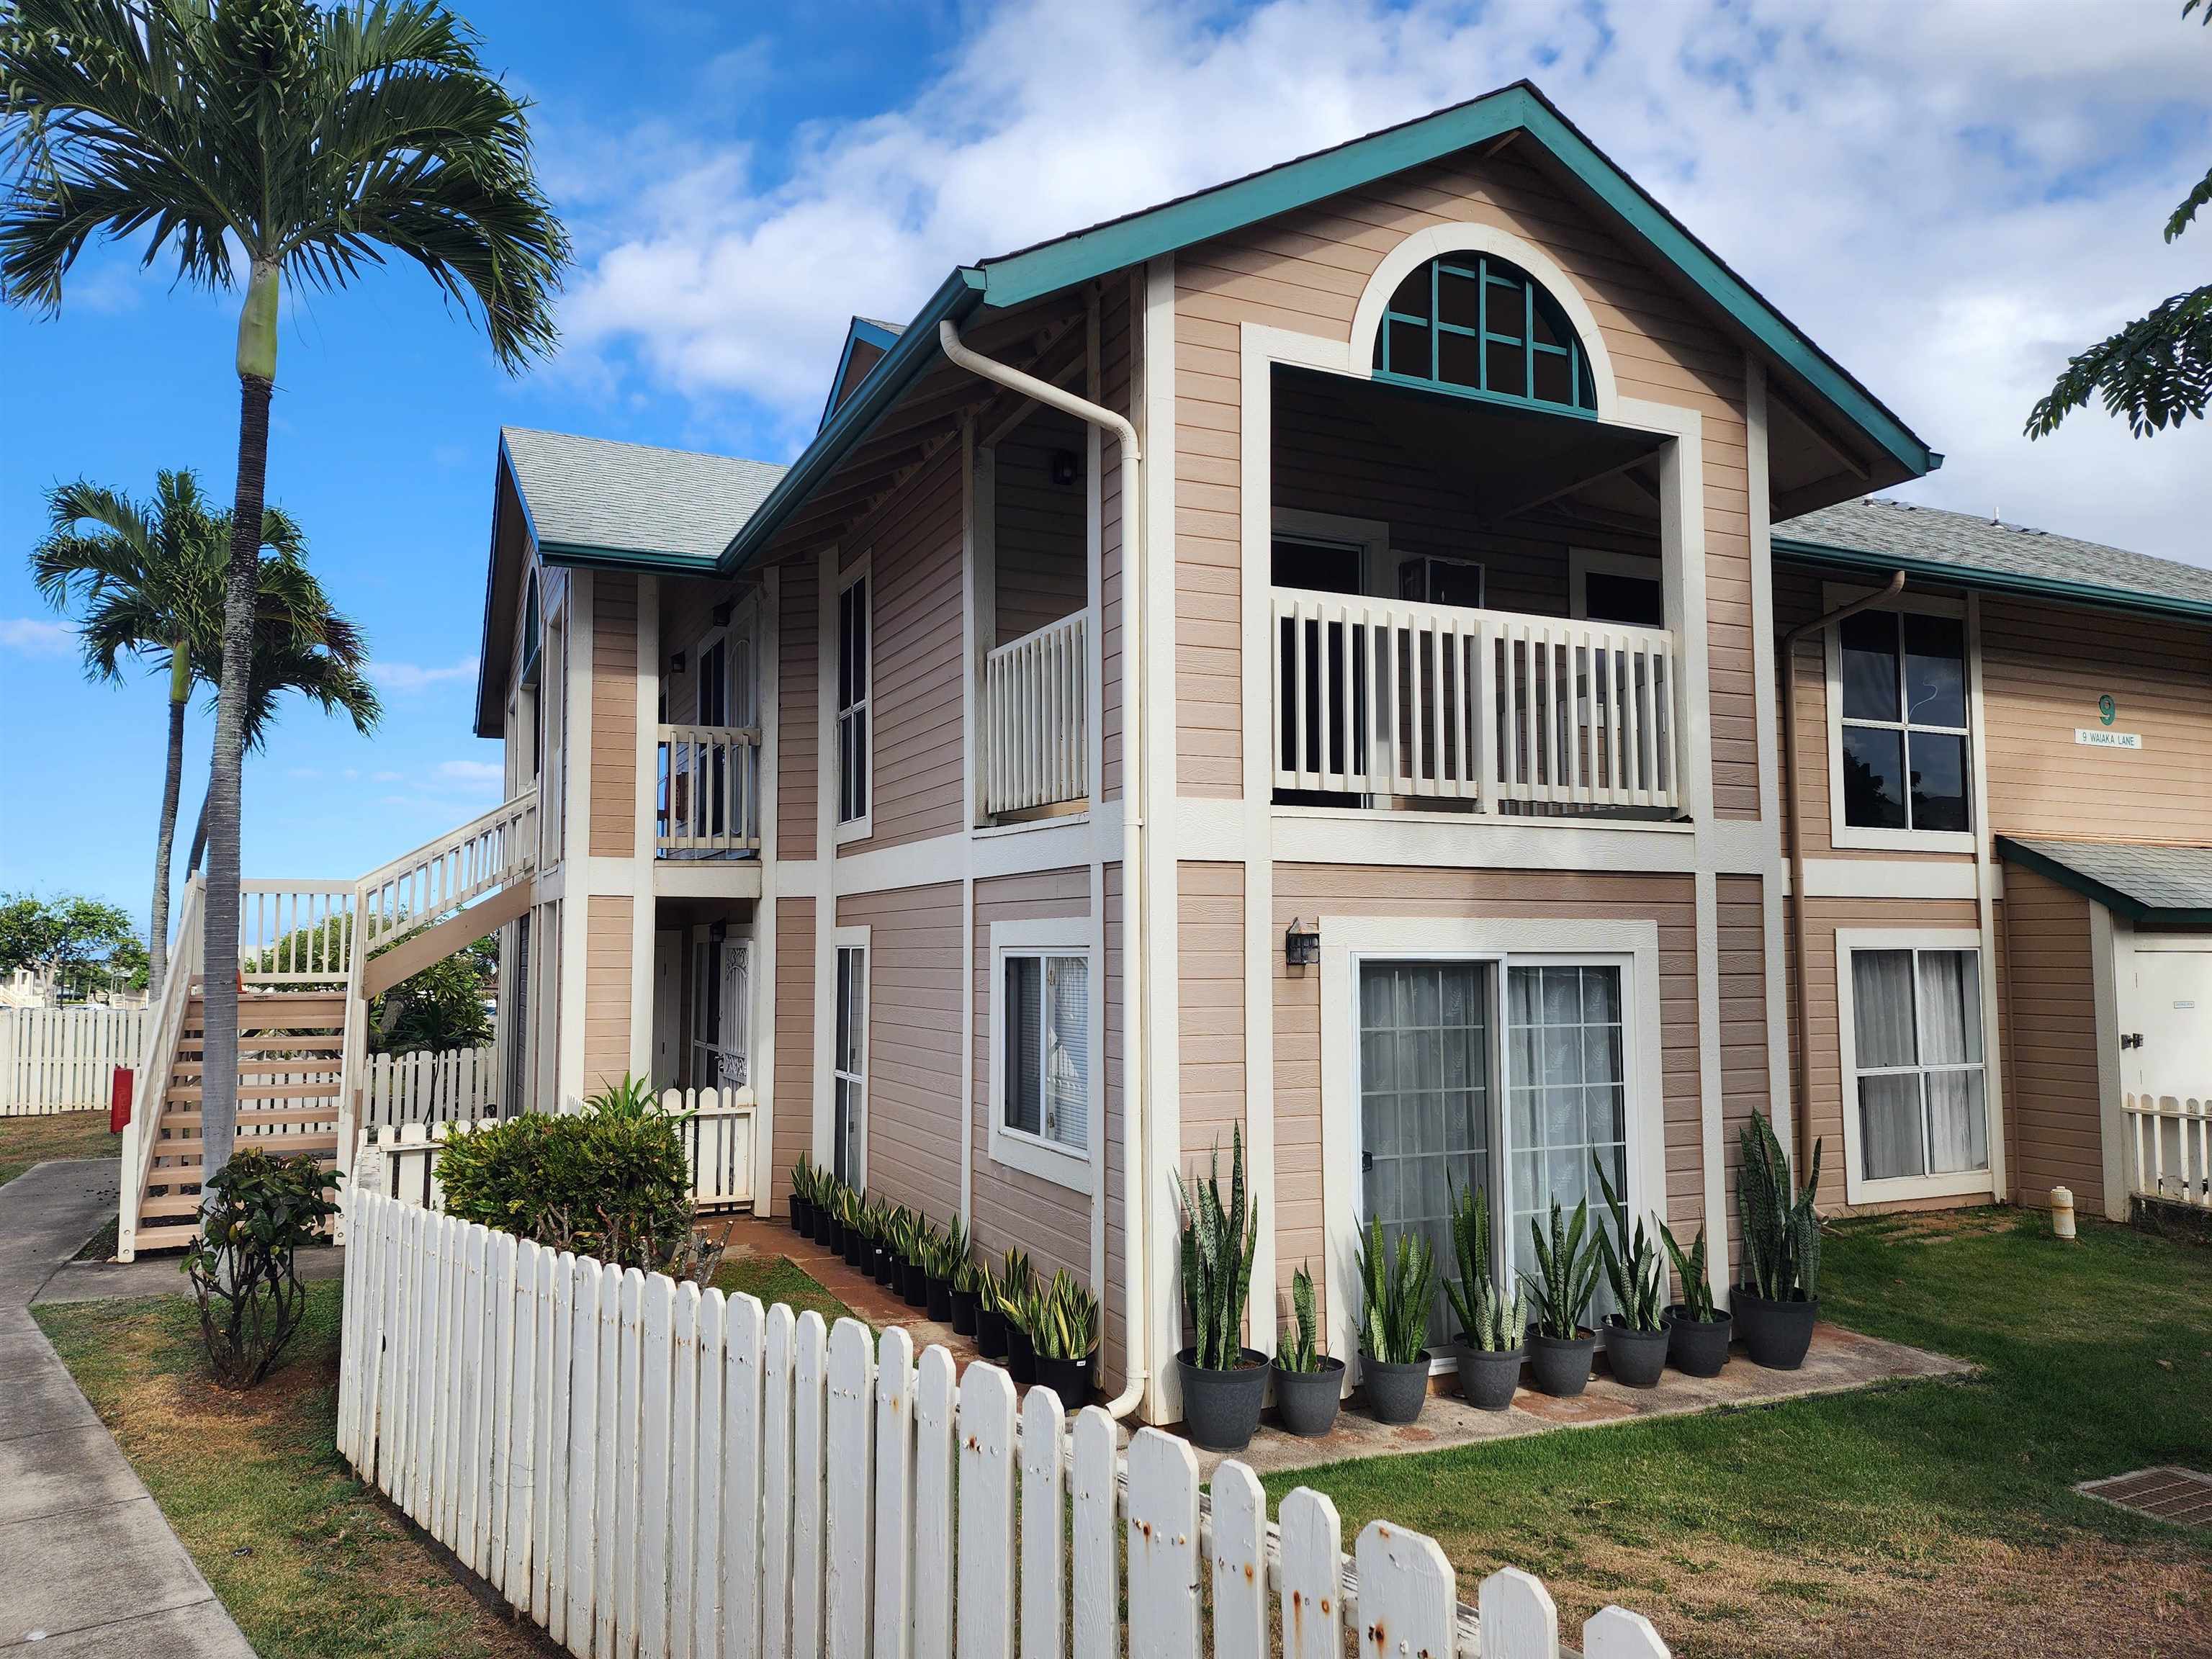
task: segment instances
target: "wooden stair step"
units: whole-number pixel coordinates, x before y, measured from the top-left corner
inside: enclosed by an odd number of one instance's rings
[[[241,1101],[289,1099],[337,1099],[342,1092],[342,1085],[338,1078],[331,1076],[322,1081],[295,1083],[267,1082],[239,1085],[238,1098]],[[164,1097],[166,1103],[198,1103],[203,1097],[204,1089],[198,1082],[173,1085],[166,1091]],[[247,1115],[241,1108],[241,1119]]]
[[[303,1062],[285,1059],[252,1059],[238,1061],[238,1070],[243,1077],[279,1077],[301,1073],[337,1072],[336,1065],[322,1066],[311,1060]],[[204,1057],[179,1058],[173,1066],[172,1081],[183,1082],[188,1076],[196,1081],[202,1076],[204,1067]]]
[[[295,1053],[337,1053],[342,1047],[342,1034],[337,1031],[298,1036],[277,1033],[242,1035],[237,1042],[240,1055]],[[201,1034],[191,1034],[179,1040],[179,1058],[204,1060],[204,1038]]]
[[[333,1107],[324,1105],[258,1110],[250,1114],[241,1112],[239,1120],[240,1139],[246,1139],[249,1131],[265,1126],[334,1122],[337,1115]],[[164,1111],[159,1127],[179,1133],[201,1130],[204,1115],[200,1110],[186,1109]]]
[[[195,1182],[204,1161],[203,1141],[197,1131],[160,1143],[156,1168],[150,1172],[149,1184],[161,1184],[167,1181],[183,1180]],[[292,1134],[240,1135],[234,1145],[240,1147],[251,1145],[284,1157],[309,1152],[321,1158],[334,1159],[337,1148],[337,1137],[334,1131]],[[158,1159],[169,1160],[164,1165]]]

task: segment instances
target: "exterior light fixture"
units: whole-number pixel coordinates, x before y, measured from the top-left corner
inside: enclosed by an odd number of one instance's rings
[[[680,651],[672,653],[668,660],[668,672],[672,675],[680,675],[685,672],[686,659],[685,653]]]
[[[1079,474],[1079,465],[1076,454],[1073,450],[1059,449],[1052,452],[1050,462],[1050,476],[1054,484],[1062,487],[1073,485],[1077,480]]]
[[[1289,966],[1310,966],[1318,963],[1320,935],[1318,922],[1304,923],[1294,918],[1285,934],[1285,961]]]
[[[734,600],[726,600],[713,606],[711,614],[714,625],[723,626],[727,624],[734,612]]]

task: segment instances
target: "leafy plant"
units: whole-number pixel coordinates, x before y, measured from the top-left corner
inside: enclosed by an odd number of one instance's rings
[[[1536,1276],[1521,1275],[1540,1334],[1569,1341],[1582,1334],[1585,1313],[1595,1293],[1601,1263],[1595,1242],[1589,1238],[1587,1200],[1579,1200],[1571,1221],[1564,1221],[1560,1204],[1555,1200],[1550,1206],[1548,1231],[1532,1217],[1530,1225],[1538,1269]]]
[[[1619,1199],[1601,1163],[1593,1152],[1592,1159],[1611,1224],[1610,1234],[1601,1228],[1598,1238],[1607,1278],[1624,1324],[1631,1331],[1654,1332],[1661,1329],[1667,1289],[1664,1263],[1657,1243],[1647,1234],[1642,1219],[1636,1221],[1632,1238],[1626,1209]]]
[[[791,1174],[792,1188],[794,1197],[800,1201],[811,1206],[817,1202],[819,1184],[817,1174],[808,1158],[803,1153],[794,1164]]]
[[[999,1273],[991,1287],[1000,1310],[1008,1318],[1022,1323],[1035,1290],[1036,1278],[1032,1265],[1024,1252],[1016,1248],[1008,1248],[1002,1259]]]
[[[1425,1237],[1407,1231],[1397,1237],[1395,1255],[1389,1250],[1379,1218],[1372,1218],[1359,1250],[1358,1265],[1362,1285],[1361,1348],[1370,1358],[1388,1364],[1412,1364],[1425,1353],[1435,1284],[1434,1252]]]
[[[1285,1372],[1304,1375],[1316,1373],[1321,1369],[1316,1303],[1312,1279],[1308,1266],[1302,1264],[1293,1275],[1291,1298],[1294,1324],[1284,1327],[1278,1345],[1275,1364]]]
[[[1213,1148],[1207,1179],[1186,1185],[1180,1170],[1173,1172],[1182,1221],[1181,1244],[1181,1280],[1194,1320],[1194,1361],[1201,1370],[1234,1370],[1242,1360],[1243,1322],[1258,1233],[1257,1217],[1246,1193],[1241,1126],[1232,1129],[1232,1168],[1228,1200],[1224,1201],[1219,1176],[1218,1141]]]
[[[1657,1223],[1661,1241],[1682,1286],[1682,1306],[1689,1320],[1709,1322],[1716,1317],[1716,1306],[1707,1272],[1707,1248],[1705,1233],[1702,1224],[1692,1247],[1686,1254],[1663,1221]]]
[[[927,1266],[930,1277],[958,1286],[960,1269],[969,1260],[972,1243],[963,1218],[956,1214],[945,1227],[932,1231],[930,1252]]]
[[[1759,1296],[1771,1301],[1816,1298],[1821,1245],[1820,1220],[1814,1202],[1823,1144],[1816,1139],[1803,1188],[1793,1188],[1789,1158],[1765,1115],[1753,1113],[1740,1133],[1737,1196],[1744,1261],[1751,1274],[1747,1283]]]
[[[976,1295],[980,1297],[988,1297],[993,1290],[993,1280],[988,1266],[971,1255],[960,1260],[952,1276],[953,1289],[957,1291]],[[982,1303],[984,1306],[995,1307],[994,1298]]]
[[[1087,1359],[1098,1343],[1099,1299],[1064,1269],[1056,1273],[1048,1287],[1033,1299],[1030,1321],[1026,1325],[1038,1358],[1065,1360]]]
[[[197,1297],[203,1337],[217,1382],[228,1389],[251,1388],[267,1376],[299,1328],[307,1290],[296,1275],[297,1250],[328,1242],[322,1229],[338,1207],[331,1195],[337,1178],[307,1155],[285,1158],[248,1146],[206,1181],[207,1203],[183,1264]]]
[[[1527,1315],[1525,1297],[1516,1285],[1510,1296],[1498,1288],[1492,1269],[1492,1213],[1486,1188],[1478,1183],[1462,1194],[1454,1191],[1451,1226],[1458,1282],[1446,1281],[1445,1292],[1460,1327],[1463,1340],[1480,1351],[1503,1352],[1517,1349],[1524,1340]]]

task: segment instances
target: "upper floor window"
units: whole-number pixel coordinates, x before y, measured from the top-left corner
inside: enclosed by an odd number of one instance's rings
[[[1849,830],[1913,834],[1966,833],[1971,827],[1966,629],[1962,617],[1911,610],[1875,610],[1848,617],[1837,626],[1838,754],[1839,757],[1843,825]]]
[[[1486,255],[1469,254],[1439,257],[1410,274],[1393,294],[1376,338],[1373,367],[1380,374],[1456,388],[1481,395],[1593,414],[1597,410],[1594,381],[1583,346],[1557,301],[1519,267]]]
[[[841,589],[838,607],[838,698],[836,724],[838,800],[838,823],[842,827],[864,826],[870,817],[872,758],[870,724],[872,632],[869,571],[864,563]]]

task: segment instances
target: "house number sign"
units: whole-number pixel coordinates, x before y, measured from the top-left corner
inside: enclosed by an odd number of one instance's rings
[[[2140,734],[2112,730],[2117,717],[2117,702],[2110,693],[2100,697],[2098,707],[2099,726],[2092,728],[2075,728],[2074,739],[2078,745],[2119,750],[2139,750],[2143,747]]]

